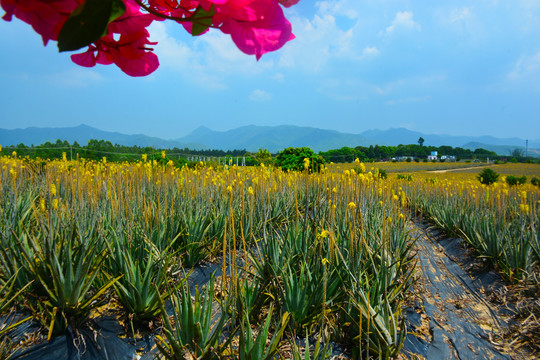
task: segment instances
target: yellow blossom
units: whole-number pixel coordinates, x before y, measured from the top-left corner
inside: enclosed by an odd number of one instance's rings
[[[350,202],[348,205],[348,208],[352,210],[354,210],[356,208],[356,204],[354,202]]]
[[[317,236],[321,238],[326,238],[328,237],[329,233],[327,230],[324,230]]]
[[[165,151],[161,151],[161,155],[162,159],[165,159],[166,155],[166,152]]]
[[[56,186],[53,182],[50,186],[50,193],[52,197],[56,196],[57,192],[56,190]]]
[[[248,193],[251,197],[252,196],[254,195],[254,191],[252,187],[250,185],[248,188]]]
[[[46,208],[45,198],[44,200],[44,198],[40,198],[40,210],[43,212],[45,212]]]
[[[17,156],[17,152],[15,151],[12,152],[12,157],[16,157]]]
[[[54,210],[57,210],[58,208],[58,199],[56,198],[54,198],[52,202],[52,206]]]
[[[146,162],[147,160],[147,154],[143,154],[142,157],[143,162]]]

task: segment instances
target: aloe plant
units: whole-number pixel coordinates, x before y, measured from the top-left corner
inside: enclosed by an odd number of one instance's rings
[[[192,300],[187,282],[182,283],[179,294],[174,292],[170,297],[174,328],[172,324],[163,301],[160,300],[160,306],[166,340],[159,336],[156,337],[156,344],[160,352],[165,358],[178,360],[183,359],[188,355],[197,359],[208,359],[215,358],[219,352],[217,349],[219,340],[228,316],[226,311],[222,311],[218,319],[214,321],[213,316],[221,311],[214,308],[214,278],[213,275],[203,294],[196,288],[194,297]]]
[[[290,317],[288,313],[283,314],[280,322],[274,331],[272,338],[268,340],[273,311],[272,305],[269,310],[265,321],[262,327],[260,328],[256,338],[254,339],[247,311],[240,324],[239,340],[238,351],[238,360],[272,360],[277,352],[280,341],[287,326]],[[234,352],[233,348],[230,352]]]
[[[118,281],[113,285],[119,300],[126,311],[131,314],[136,322],[154,319],[160,312],[160,298],[167,297],[167,278],[166,273],[171,262],[171,256],[167,248],[161,252],[149,241],[139,238],[126,239],[121,231],[122,236],[112,232],[113,241],[109,243],[109,256],[108,260],[109,270],[113,277],[119,277]]]
[[[43,324],[49,328],[49,339],[53,333],[63,332],[68,326],[78,326],[85,322],[92,310],[100,304],[104,293],[119,278],[111,279],[99,288],[93,289],[94,280],[101,272],[107,251],[101,244],[101,239],[97,237],[82,238],[75,226],[67,224],[57,229],[47,228],[45,237],[35,234],[23,233],[19,238],[18,255],[26,271],[34,276],[37,293],[40,298],[35,301],[32,306],[35,314],[41,314],[38,318]]]

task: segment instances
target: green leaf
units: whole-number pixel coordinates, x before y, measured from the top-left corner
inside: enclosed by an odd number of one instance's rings
[[[125,10],[125,6],[122,0],[87,0],[74,10],[63,26],[58,37],[58,47],[60,52],[67,51],[74,51],[89,45],[99,39],[107,33],[108,25],[113,21],[124,14]]]
[[[189,17],[189,21],[191,21],[193,25],[192,30],[192,35],[195,36],[201,35],[205,31],[212,25],[213,17],[215,13],[213,5],[209,11],[205,11],[200,5],[193,14]]]

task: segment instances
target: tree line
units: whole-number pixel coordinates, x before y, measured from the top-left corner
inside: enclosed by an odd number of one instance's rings
[[[181,149],[175,147],[171,149],[161,148],[134,146],[130,146],[115,144],[113,145],[110,141],[91,139],[86,146],[82,146],[76,141],[71,144],[66,140],[63,141],[59,139],[55,142],[47,142],[36,146],[32,145],[28,146],[22,143],[15,146],[11,146],[3,147],[1,153],[10,155],[15,150],[18,156],[23,157],[47,159],[61,159],[66,154],[67,159],[74,159],[78,157],[90,160],[100,160],[106,157],[108,161],[135,161],[141,159],[143,154],[147,154],[150,159],[161,156],[161,151],[166,151],[168,157],[174,159],[186,159],[196,157],[240,157],[244,156],[248,153],[246,149],[224,150],[209,149],[195,150],[187,148]]]
[[[219,158],[244,158],[245,165],[270,164],[279,153],[271,154],[267,150],[261,149],[256,153],[249,152],[245,149],[226,150],[210,149],[204,149],[198,150],[186,148],[180,149],[175,147],[171,149],[113,144],[109,141],[92,139],[83,147],[75,141],[71,144],[66,140],[59,140],[55,142],[47,142],[36,146],[32,145],[28,146],[22,143],[18,145],[5,147],[0,150],[0,154],[9,155],[15,150],[20,157],[48,159],[62,159],[64,152],[67,159],[83,158],[90,160],[100,160],[106,157],[108,161],[120,162],[125,161],[138,161],[144,153],[151,159],[160,159],[162,150],[166,152],[168,158],[180,163],[203,159],[209,160]],[[351,162],[358,158],[361,161],[367,162],[374,161],[387,161],[402,157],[410,157],[417,161],[424,160],[434,151],[438,152],[439,157],[443,155],[455,156],[458,161],[462,159],[477,159],[484,160],[488,158],[494,160],[507,159],[509,156],[499,156],[495,152],[480,148],[473,150],[447,146],[423,146],[419,140],[419,144],[400,145],[396,146],[373,145],[369,146],[346,147],[319,152],[318,155],[326,162],[342,163]],[[522,156],[517,158],[518,161],[530,161]],[[517,157],[513,154],[513,158]]]
[[[450,146],[426,146],[413,144],[405,145],[401,144],[397,146],[386,146],[372,145],[368,147],[358,146],[353,148],[349,147],[344,147],[340,148],[318,153],[328,162],[349,162],[353,161],[357,158],[361,161],[367,161],[390,160],[394,158],[405,157],[410,157],[418,159],[427,159],[427,156],[436,151],[439,156],[444,155],[451,156],[455,156],[457,160],[462,159],[474,159],[472,158],[484,159],[488,158],[493,159],[498,159],[499,157],[495,152],[479,148],[474,150],[465,149],[458,147],[454,148]]]

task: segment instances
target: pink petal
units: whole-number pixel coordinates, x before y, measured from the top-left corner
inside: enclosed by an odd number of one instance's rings
[[[283,6],[287,7],[287,8],[292,6],[298,3],[301,0],[280,0],[280,2]]]
[[[85,67],[92,67],[96,65],[96,62],[94,54],[94,50],[91,49],[93,48],[89,48],[86,52],[78,54],[74,54],[70,56],[72,60],[75,64]]]
[[[280,6],[276,4],[270,13],[262,20],[250,22],[243,22],[230,19],[224,22],[221,30],[225,33],[230,34],[233,40],[239,49],[245,53],[251,55],[256,55],[258,61],[263,54],[268,52],[277,50],[294,37],[292,34],[292,27],[289,21],[285,18],[282,10]]]

